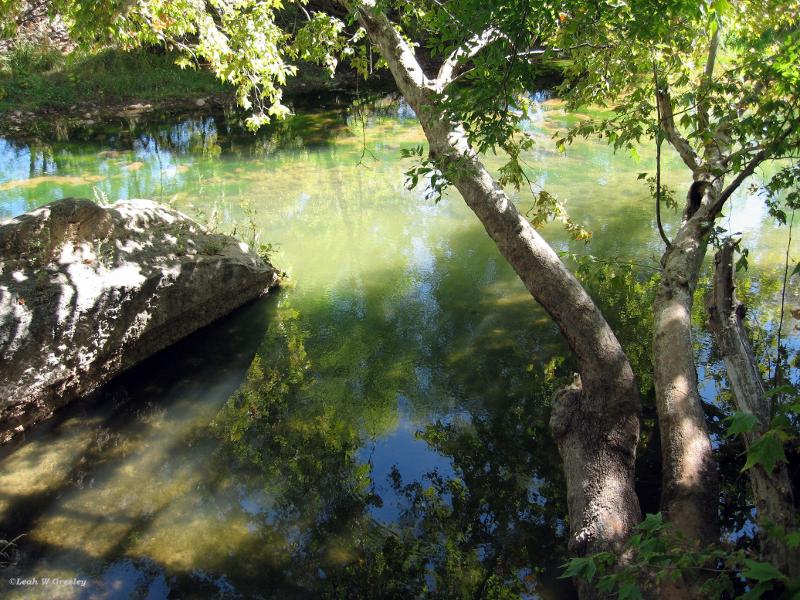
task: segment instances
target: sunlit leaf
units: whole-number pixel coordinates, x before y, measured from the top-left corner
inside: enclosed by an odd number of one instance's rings
[[[731,437],[745,433],[752,432],[758,421],[757,417],[751,413],[737,412],[726,418],[728,425],[725,435],[727,437]]]

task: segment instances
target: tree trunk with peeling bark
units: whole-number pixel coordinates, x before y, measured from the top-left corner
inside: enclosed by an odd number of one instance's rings
[[[661,259],[661,278],[654,302],[653,362],[655,391],[662,451],[662,484],[661,509],[667,519],[686,537],[706,543],[717,541],[719,536],[718,519],[719,488],[717,467],[706,425],[698,385],[692,338],[691,316],[695,291],[706,250],[709,235],[720,206],[722,179],[710,177],[711,166],[718,167],[721,159],[717,147],[702,160],[675,126],[672,103],[668,90],[659,86],[657,81],[656,98],[661,128],[666,138],[692,172],[695,182],[704,182],[702,198],[693,198],[693,187],[689,190],[682,223],[672,242],[668,243]],[[711,77],[716,46],[713,41],[705,76]]]
[[[713,285],[706,302],[709,318],[709,324],[725,364],[729,382],[738,411],[753,415],[757,421],[752,431],[745,433],[745,442],[748,448],[768,430],[772,415],[772,402],[765,392],[763,381],[743,324],[745,306],[736,300],[735,293],[733,259],[735,243],[729,239],[716,255]],[[791,484],[786,465],[779,462],[771,472],[761,464],[754,465],[749,471],[758,522],[762,528],[776,526],[786,533],[797,526],[797,518]],[[791,550],[781,536],[771,535],[762,538],[762,552],[769,561],[793,578],[800,576],[800,553]]]
[[[654,303],[653,366],[662,450],[662,488],[661,507],[666,517],[689,539],[698,539],[705,543],[716,541],[719,535],[717,514],[719,491],[717,470],[699,394],[692,339],[691,317],[694,294],[706,249],[708,199],[685,223],[662,257],[662,272]],[[706,195],[713,195],[717,190],[709,185]]]
[[[492,177],[471,148],[461,124],[444,118],[436,108],[436,95],[448,82],[454,61],[470,57],[482,42],[455,52],[445,63],[436,79],[426,77],[411,49],[385,15],[371,1],[347,2],[388,64],[400,90],[418,116],[430,146],[430,156],[458,190],[532,295],[553,318],[578,360],[580,372],[571,386],[554,398],[551,427],[563,459],[571,525],[570,550],[580,555],[606,550],[618,551],[641,518],[638,500],[634,487],[634,461],[639,432],[640,400],[635,378],[625,353],[597,306],[554,251],[519,211]]]

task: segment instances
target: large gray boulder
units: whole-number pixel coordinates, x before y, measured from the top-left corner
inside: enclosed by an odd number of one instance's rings
[[[84,199],[63,199],[0,224],[0,443],[52,413],[56,408],[95,389],[119,373],[279,284],[279,275],[273,267],[232,237],[207,232],[203,227],[177,211],[148,200],[123,201],[104,207]]]

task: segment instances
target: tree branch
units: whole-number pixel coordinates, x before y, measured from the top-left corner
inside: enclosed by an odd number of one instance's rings
[[[508,54],[504,57],[506,61],[511,61],[518,58],[527,59],[532,64],[535,58],[540,57],[547,53],[558,54],[566,53],[566,51],[582,48],[589,48],[601,51],[612,49],[614,46],[610,44],[597,45],[587,42],[586,42],[563,48],[555,47],[546,47],[532,48],[524,51]],[[450,80],[440,87],[443,89],[460,79],[474,70],[474,68],[462,70],[450,78]]]
[[[719,42],[719,24],[718,24],[711,38],[709,48],[703,81],[701,85],[701,93],[707,94],[713,80],[713,75]],[[698,102],[698,117],[700,133],[703,134],[709,133],[709,114],[708,107],[703,99]]]
[[[660,125],[665,134],[666,138],[679,154],[683,161],[694,174],[701,168],[701,160],[689,143],[678,131],[675,125],[671,98],[668,90],[665,84],[663,88],[659,86],[656,92],[656,97],[657,107],[660,112]]]
[[[426,76],[419,62],[413,49],[389,20],[383,12],[377,9],[375,0],[339,0],[345,7],[355,12],[361,24],[379,48],[382,56],[386,61],[403,94],[417,94],[422,90],[433,90],[432,82]]]
[[[445,60],[441,66],[435,81],[435,85],[441,92],[453,79],[459,66],[464,62],[474,57],[484,48],[502,36],[497,29],[490,27],[479,34],[475,34],[452,52]]]
[[[658,123],[658,128],[656,131],[656,183],[656,220],[659,233],[668,250],[672,248],[672,244],[664,231],[661,216],[661,146],[662,142],[661,113],[658,98],[656,98],[656,107]],[[656,61],[653,59],[653,74],[656,97],[658,96],[659,87]]]
[[[556,54],[562,54],[568,51],[584,48],[588,48],[600,51],[604,51],[614,48],[615,46],[611,44],[603,44],[599,45],[588,42],[583,42],[581,43],[572,45],[564,48],[558,47],[550,47],[532,48],[528,50],[507,55],[505,60],[510,60],[514,58],[523,58],[529,56],[535,56],[542,55],[548,52]]]
[[[794,130],[794,126],[790,124],[783,132],[783,133],[770,144],[759,151],[737,175],[725,189],[720,194],[714,203],[710,206],[708,214],[713,219],[722,209],[725,203],[742,183],[746,179],[753,174],[756,168],[767,159],[771,157],[771,155]]]

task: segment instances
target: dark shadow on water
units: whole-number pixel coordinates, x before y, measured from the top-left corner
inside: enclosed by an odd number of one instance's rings
[[[92,474],[102,469],[107,478],[124,465],[125,452],[115,448],[115,432],[122,432],[121,437],[132,439],[148,433],[147,411],[170,411],[170,405],[188,395],[199,394],[213,386],[219,399],[216,408],[241,384],[261,340],[261,335],[277,302],[272,295],[248,304],[141,363],[89,396],[59,411],[50,419],[30,430],[23,441],[18,439],[0,450],[0,465],[25,453],[24,466],[33,466],[45,459],[52,446],[65,442],[64,452],[70,454],[60,468],[57,487],[48,487],[22,495],[13,493],[13,489],[0,490],[0,500],[9,502],[2,516],[0,531],[6,539],[30,532],[41,517],[53,511],[79,522],[108,520],[124,524],[128,533],[134,533],[156,518],[162,508],[139,516],[127,514],[121,506],[118,512],[102,515],[66,510],[60,506],[65,496],[93,487]],[[25,565],[35,564],[38,559],[64,550],[24,537],[18,544],[23,559],[8,573],[26,577]],[[125,554],[127,533],[118,539],[101,562],[113,562]],[[85,555],[77,544],[66,551],[76,566],[97,560],[97,556]],[[69,436],[82,429],[86,434],[77,444],[71,443]],[[177,439],[176,445],[186,440]]]

